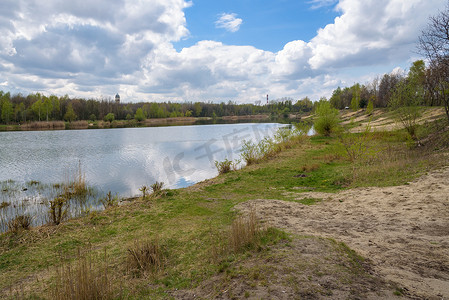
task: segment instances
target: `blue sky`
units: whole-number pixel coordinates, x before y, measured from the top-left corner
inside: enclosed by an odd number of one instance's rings
[[[98,99],[112,97],[118,92],[124,102],[151,101],[232,101],[247,103],[263,100],[267,93],[271,99],[286,97],[298,99],[308,96],[313,100],[329,95],[337,86],[351,86],[354,82],[367,83],[377,76],[398,68],[407,69],[413,61],[420,58],[416,53],[416,43],[430,16],[445,8],[446,0],[292,0],[260,1],[240,0],[217,1],[195,0],[80,0],[74,1],[52,0],[1,0],[0,8],[0,90],[26,94],[36,92]]]
[[[228,45],[251,45],[259,49],[276,52],[282,50],[285,44],[291,41],[299,39],[307,41],[315,36],[318,29],[332,22],[338,14],[334,9],[336,1],[319,7],[308,1],[292,1],[284,0],[270,1],[266,0],[256,1],[243,0],[213,1],[202,0],[194,1],[192,6],[185,10],[187,25],[191,35],[174,44],[177,50],[194,45],[197,41],[206,40],[220,41]],[[242,23],[236,32],[232,32],[224,28],[216,27],[215,23],[222,14],[235,14],[235,18],[241,19]]]

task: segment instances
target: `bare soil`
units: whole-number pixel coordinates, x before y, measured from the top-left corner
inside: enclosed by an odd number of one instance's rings
[[[323,199],[314,205],[306,205],[296,202],[262,199],[252,200],[239,204],[236,208],[245,213],[255,208],[259,217],[270,225],[295,234],[332,238],[345,243],[363,257],[368,258],[372,265],[373,274],[377,274],[382,281],[394,283],[407,299],[449,299],[449,167],[429,173],[407,185],[381,188],[376,187],[351,189],[337,193],[299,192],[295,196],[297,200],[308,198]],[[391,298],[394,294],[386,294],[378,298]],[[303,253],[298,249],[297,257]],[[378,285],[383,289],[387,289],[385,285]],[[321,255],[318,250],[317,255]]]

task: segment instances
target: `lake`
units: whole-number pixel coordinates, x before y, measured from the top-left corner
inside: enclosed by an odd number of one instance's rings
[[[235,160],[239,158],[243,140],[259,140],[267,136],[272,136],[277,129],[286,125],[271,123],[246,123],[239,124],[183,126],[85,130],[0,132],[0,182],[2,186],[0,202],[26,201],[30,203],[28,210],[34,209],[32,203],[38,204],[55,195],[44,193],[45,188],[65,181],[80,169],[88,184],[96,191],[97,195],[104,195],[109,191],[122,197],[130,197],[140,194],[139,188],[144,185],[148,186],[157,181],[164,182],[164,188],[182,188],[213,177],[218,174],[213,161]]]

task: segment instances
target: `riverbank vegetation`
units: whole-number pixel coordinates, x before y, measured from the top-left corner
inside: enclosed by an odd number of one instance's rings
[[[349,133],[366,146],[359,151],[370,155],[354,155],[348,149],[352,144],[339,135],[286,138],[287,134],[279,134],[277,145],[281,150],[242,169],[234,170],[188,188],[177,190],[164,190],[156,197],[145,197],[130,199],[121,205],[107,205],[105,211],[91,211],[80,217],[52,225],[17,230],[0,235],[0,292],[5,298],[26,297],[45,299],[50,295],[60,295],[56,298],[63,299],[69,294],[77,297],[83,293],[103,299],[126,298],[180,298],[195,294],[208,298],[222,296],[242,298],[257,295],[258,288],[273,293],[287,290],[292,296],[317,294],[324,296],[340,291],[348,291],[361,297],[374,288],[393,294],[398,288],[370,275],[369,264],[345,245],[332,240],[287,234],[260,222],[256,212],[242,216],[233,208],[239,203],[254,199],[271,199],[295,201],[297,192],[315,191],[332,192],[360,186],[385,186],[403,184],[430,170],[447,164],[449,138],[446,119],[438,120],[417,125],[417,135],[423,145],[409,144],[409,134],[404,130],[379,132]],[[311,258],[302,257],[298,249],[310,245],[320,250]],[[317,285],[323,276],[329,276],[335,284],[327,286]],[[291,256],[301,265],[290,266],[283,258]],[[315,205],[326,199],[309,199],[306,204]],[[346,128],[366,127],[348,122]]]

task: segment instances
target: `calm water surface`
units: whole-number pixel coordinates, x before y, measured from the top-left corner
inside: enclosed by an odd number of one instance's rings
[[[95,187],[101,194],[110,191],[123,197],[138,195],[141,185],[150,185],[156,181],[163,181],[166,188],[182,188],[217,175],[214,160],[222,161],[226,158],[234,160],[239,158],[239,152],[243,140],[259,140],[266,136],[272,135],[281,124],[229,124],[227,125],[210,125],[111,129],[89,130],[7,132],[0,132],[0,182],[11,180],[20,185],[34,180],[44,184],[60,183],[77,170],[79,163],[89,185]]]

